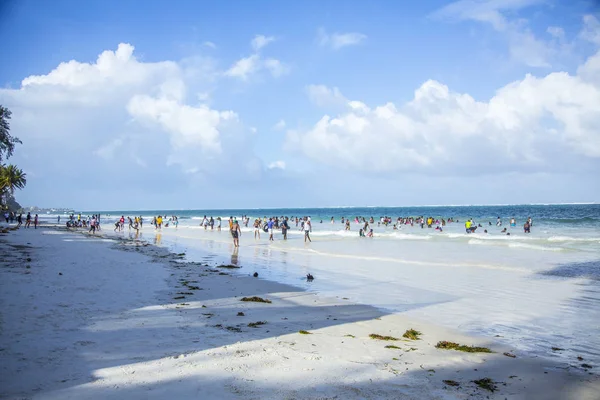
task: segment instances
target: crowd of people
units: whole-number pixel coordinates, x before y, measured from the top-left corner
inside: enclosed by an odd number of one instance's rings
[[[18,213],[5,211],[4,216],[6,223],[12,223],[17,222],[17,229],[23,225],[23,218],[22,213]],[[33,221],[34,229],[37,229],[39,222],[39,217],[37,213],[33,217],[29,211],[26,217],[25,228],[30,228]]]

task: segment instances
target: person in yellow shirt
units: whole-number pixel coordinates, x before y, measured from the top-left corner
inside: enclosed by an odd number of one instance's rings
[[[156,220],[156,223],[157,229],[161,229],[163,220],[162,216],[159,215]]]
[[[470,233],[472,232],[471,229],[472,223],[470,219],[466,221],[465,224],[466,233]]]

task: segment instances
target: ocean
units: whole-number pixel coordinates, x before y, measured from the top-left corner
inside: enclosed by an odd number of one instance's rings
[[[215,265],[221,263],[235,264],[241,267],[236,273],[247,275],[257,272],[261,278],[292,284],[325,295],[374,306],[392,313],[402,313],[408,316],[509,344],[519,351],[542,357],[562,358],[567,362],[579,356],[600,365],[600,221],[600,204],[570,204],[562,205],[431,206],[423,207],[357,207],[277,209],[112,211],[90,210],[82,214],[100,213],[105,231],[113,235],[113,223],[121,216],[144,216],[144,229],[138,235],[126,228],[120,235],[138,238],[186,254],[186,259]],[[310,216],[313,223],[312,242],[305,243],[303,234],[293,221],[286,241],[278,231],[272,243],[263,231],[260,238],[255,238],[252,227],[243,228],[239,250],[234,247],[226,226],[229,215],[238,218],[243,214],[252,218],[278,216]],[[377,223],[384,215],[393,218],[419,216],[459,220],[442,226],[442,231],[418,225],[402,225],[397,229]],[[157,214],[180,217],[177,229],[172,225],[157,232],[148,222]],[[374,218],[372,238],[358,237],[361,224],[353,221],[357,217]],[[201,228],[200,223],[204,215],[224,218],[222,231]],[[471,218],[480,226],[475,233],[465,233],[464,220]],[[524,233],[523,224],[530,216],[534,222],[530,233]],[[351,228],[348,232],[341,223],[341,217],[352,219]],[[313,282],[306,282],[306,273],[316,276]],[[56,215],[48,215],[43,218],[55,223]],[[508,226],[511,218],[516,219],[516,227]],[[502,218],[502,226],[496,226],[497,217]],[[561,352],[551,351],[552,347],[564,348]]]

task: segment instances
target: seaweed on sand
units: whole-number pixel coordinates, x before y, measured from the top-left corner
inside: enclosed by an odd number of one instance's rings
[[[461,345],[457,343],[445,341],[439,341],[435,347],[439,349],[453,350],[466,352],[473,353],[493,353],[489,348],[483,347],[471,346]]]
[[[492,379],[488,378],[481,378],[483,379],[474,380],[473,382],[478,386],[483,389],[487,390],[491,392],[494,392],[497,388],[494,381]]]
[[[263,325],[267,323],[267,321],[256,321],[258,322],[254,322],[248,323],[248,327],[252,327],[255,328],[261,325]]]
[[[451,380],[443,380],[443,381],[446,385],[456,387],[460,386],[460,385],[457,381]]]
[[[400,347],[393,345],[388,345],[386,346],[385,347],[385,348],[390,349],[401,349]]]
[[[312,333],[305,330],[301,330],[297,333],[301,334],[306,335],[312,334]]]
[[[390,336],[384,336],[377,334],[371,334],[368,336],[372,339],[390,341],[396,341],[400,339]]]
[[[268,303],[272,303],[271,300],[262,298],[257,296],[252,296],[254,297],[244,297],[239,301],[250,302],[255,302]]]
[[[217,266],[217,268],[221,268],[238,269],[242,267],[240,267],[235,265],[231,265],[232,264],[228,265],[221,265]]]
[[[419,337],[422,333],[411,328],[412,329],[407,330],[403,335],[403,337],[412,340],[420,340]]]

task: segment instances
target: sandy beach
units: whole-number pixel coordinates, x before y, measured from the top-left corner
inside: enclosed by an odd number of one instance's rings
[[[355,304],[342,297],[327,297],[290,286],[253,277],[250,270],[246,276],[207,262],[188,262],[184,254],[176,254],[143,241],[124,238],[102,238],[55,228],[16,230],[0,237],[2,255],[1,273],[0,396],[9,399],[159,399],[163,398],[250,399],[365,399],[393,398],[422,399],[598,399],[600,381],[594,369],[576,368],[586,360],[572,360],[572,367],[541,357],[528,357],[495,341],[493,337],[472,337],[431,324],[406,318],[399,313],[387,313],[370,306]],[[493,353],[469,353],[435,348],[439,340],[490,348]],[[421,332],[420,340],[403,339],[402,334],[410,328]],[[479,387],[474,381],[490,377],[494,391]],[[272,303],[242,302],[241,298],[258,296]],[[390,336],[399,340],[370,339],[371,334]]]

